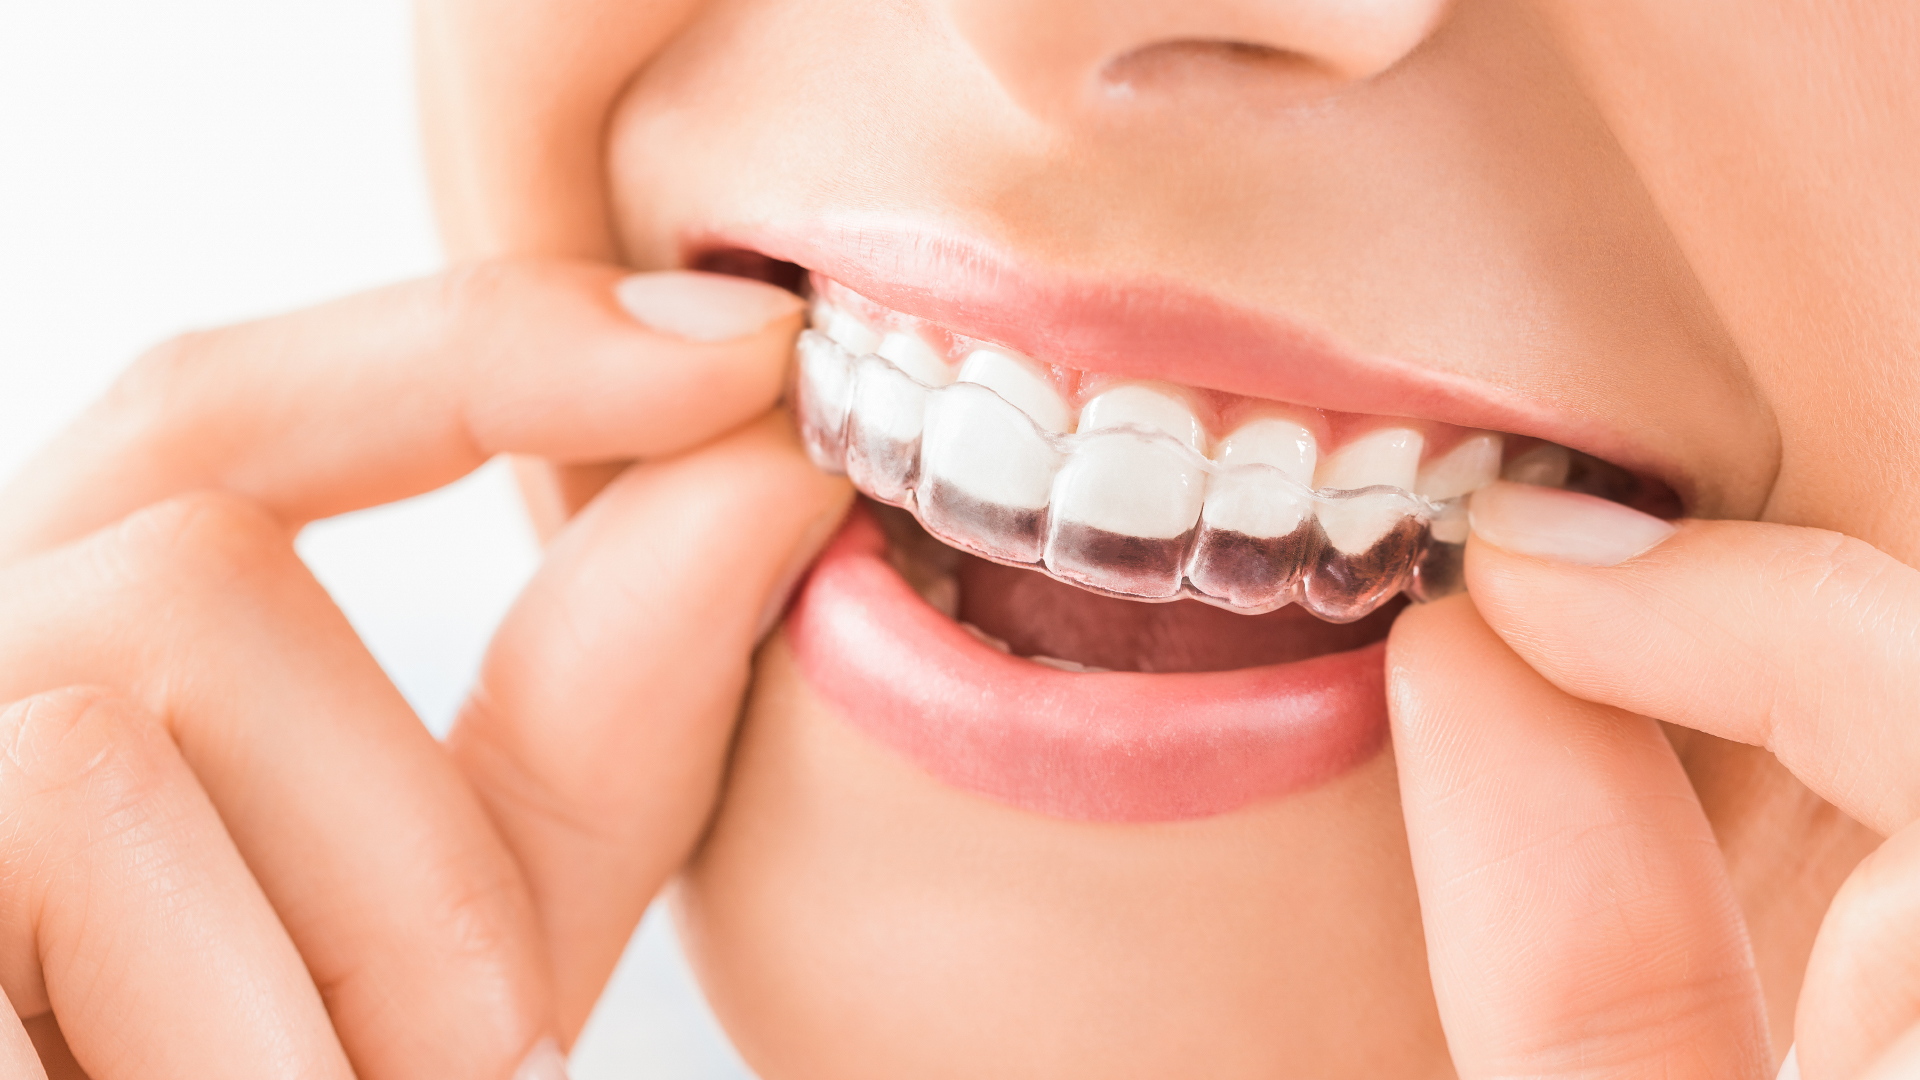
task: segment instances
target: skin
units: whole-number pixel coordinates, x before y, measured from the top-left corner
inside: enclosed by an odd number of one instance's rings
[[[915,211],[982,233],[1028,262],[1088,273],[1156,272],[1303,321],[1336,339],[1632,428],[1702,521],[1613,566],[1573,565],[1491,510],[1476,515],[1470,595],[1403,614],[1389,644],[1394,753],[1306,795],[1180,826],[1090,827],[1019,814],[949,790],[852,735],[797,674],[777,636],[760,651],[742,726],[732,729],[766,613],[844,507],[845,488],[810,471],[769,407],[798,313],[703,346],[640,328],[610,306],[615,270],[582,262],[498,264],[164,347],[6,492],[0,535],[0,693],[11,729],[124,752],[207,906],[259,993],[180,1019],[129,981],[88,980],[57,889],[5,916],[3,988],[22,1016],[58,1015],[74,1054],[96,1077],[139,1074],[117,1018],[141,1017],[147,1057],[208,1075],[415,1075],[422,1067],[504,1077],[541,1036],[572,1037],[646,900],[685,863],[680,906],[705,987],[748,1058],[770,1080],[819,1075],[1767,1076],[1794,1038],[1809,1079],[1894,1075],[1920,1061],[1914,744],[1906,722],[1920,664],[1920,489],[1907,480],[1920,434],[1920,259],[1917,16],[1899,4],[1474,2],[1297,3],[833,5],[543,2],[422,5],[423,88],[443,226],[460,259],[559,257],[668,269],[701,233],[787,215]],[[289,550],[299,523],[444,484],[495,451],[525,453],[551,556],[494,645],[474,700],[445,751],[430,743]],[[194,896],[82,843],[89,803],[33,800],[119,758],[15,754],[21,773],[0,780],[15,832],[99,863],[119,903],[87,913],[129,933],[150,895]],[[32,1066],[26,1029],[3,1027],[0,1054]],[[1199,40],[1261,45],[1267,54],[1167,44]],[[1132,96],[1100,93],[1100,71],[1123,75]]]
[[[617,43],[575,42],[531,16],[431,78],[441,130],[463,146],[439,160],[452,237],[468,251],[610,247],[640,265],[673,265],[703,231],[834,214],[907,212],[984,235],[1029,264],[1123,277],[1156,272],[1312,325],[1356,350],[1393,355],[1554,404],[1567,417],[1627,418],[1695,516],[1752,518],[1843,530],[1912,563],[1915,494],[1886,470],[1914,436],[1912,260],[1889,236],[1913,236],[1911,77],[1890,43],[1913,41],[1912,17],[1881,9],[1626,6],[1603,17],[1572,3],[1378,4],[1376,22],[1348,22],[1336,4],[1088,7],[973,3],[849,10],[743,1],[684,8],[664,47],[634,54],[632,82],[588,104],[605,122],[554,125],[504,101],[549,52],[615,71]],[[1108,831],[1078,847],[1137,868],[1122,884],[1069,860],[1030,862],[1020,854],[1061,826],[1031,819],[979,855],[993,808],[954,811],[896,762],[758,750],[832,739],[832,711],[785,684],[798,677],[774,655],[761,673],[721,814],[683,896],[697,960],[716,1005],[757,1067],[770,1076],[1019,1073],[969,1056],[970,1035],[1014,985],[1036,986],[1023,1017],[1089,1075],[1164,1074],[1203,1059],[1208,1074],[1445,1075],[1429,987],[1399,976],[1404,953],[1373,965],[1355,959],[1349,932],[1407,936],[1418,918],[1404,888],[1359,887],[1310,858],[1288,884],[1243,881],[1226,868],[1181,871],[1185,888],[1252,909],[1209,949],[1192,947],[1176,900],[1150,888],[1168,873],[1148,834]],[[1785,1053],[1806,957],[1826,901],[1875,838],[1804,789],[1764,753],[1686,734],[1672,741],[1724,851],[1770,1020],[1769,1047],[1744,1049],[1747,1065]],[[1376,816],[1303,801],[1179,827],[1187,845],[1247,843],[1279,855],[1332,832],[1343,855],[1413,878],[1398,837],[1375,830]],[[1162,1012],[1204,999],[1206,1022],[1101,1026],[1086,984]],[[529,210],[535,191],[601,191],[606,215],[583,230]],[[901,1002],[896,979],[954,954],[979,957],[981,974]],[[1118,895],[1101,905],[1126,953],[1088,952],[1067,932],[1086,895]],[[900,1038],[854,1043],[815,1011],[822,995],[852,1015],[889,1017]],[[500,160],[515,131],[593,131],[511,165]],[[1395,1044],[1318,1038],[1357,1015],[1417,1037]],[[1330,784],[1323,797],[1395,802],[1374,772]],[[927,928],[927,897],[980,894],[969,917]],[[1287,53],[1258,63],[1168,41],[1235,40]],[[919,888],[878,887],[864,866],[920,866]],[[1289,1001],[1221,1036],[1221,1017],[1248,1000]],[[482,39],[489,20],[428,7],[433,16]],[[838,929],[841,920],[926,929],[880,936]],[[871,837],[846,821],[878,810],[894,827]],[[1421,657],[1423,620],[1411,620],[1395,645]],[[1346,919],[1275,919],[1260,912],[1346,911]],[[1098,91],[1101,71],[1132,86],[1124,101]],[[1786,95],[1788,69],[1820,92]],[[1048,1075],[1057,1059],[1032,1054],[1023,1068]],[[1832,161],[1846,162],[1844,188],[1826,179]],[[742,162],[780,162],[777,181]]]
[[[0,986],[28,1025],[0,1025],[0,1046],[24,1061],[31,1035],[52,1076],[369,1077],[510,1076],[542,1041],[578,1031],[571,1003],[592,1000],[648,901],[691,848],[709,812],[751,650],[769,608],[845,511],[845,486],[808,467],[772,403],[799,318],[799,302],[767,285],[701,275],[672,275],[675,299],[734,313],[735,330],[716,341],[687,340],[640,324],[613,303],[614,267],[544,260],[469,269],[167,344],[149,355],[7,490],[0,530],[0,698],[15,703],[0,719],[6,901],[0,908]],[[301,523],[435,488],[513,449],[564,461],[642,457],[554,539],[542,568],[505,620],[451,745],[435,744],[291,547]],[[697,637],[661,613],[705,610]],[[545,737],[573,725],[593,734],[578,741]],[[750,513],[758,527],[749,544],[733,523]]]

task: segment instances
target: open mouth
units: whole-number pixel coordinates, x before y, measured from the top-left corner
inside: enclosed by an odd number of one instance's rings
[[[1424,601],[1459,591],[1468,495],[1497,479],[1610,491],[1624,489],[1632,477],[1559,446],[1431,422],[1329,413],[1279,402],[1053,366],[879,305],[816,274],[812,325],[799,340],[794,402],[808,450],[822,468],[847,474],[868,498],[908,509],[929,533],[955,549],[1114,597],[1155,603],[1190,598],[1252,616],[1297,603],[1330,623],[1364,618],[1402,590]]]
[[[799,342],[792,400],[809,453],[822,468],[847,474],[864,497],[798,597],[787,633],[809,682],[852,723],[947,782],[1029,810],[1087,820],[1152,821],[1212,815],[1323,782],[1370,758],[1385,742],[1383,640],[1402,606],[1459,590],[1470,494],[1497,479],[1565,487],[1647,507],[1673,502],[1661,484],[1545,439],[1430,420],[1339,411],[1060,362],[877,301],[817,272],[811,276],[812,325]]]

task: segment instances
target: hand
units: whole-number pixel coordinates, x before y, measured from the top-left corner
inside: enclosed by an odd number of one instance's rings
[[[775,405],[801,302],[766,285],[698,274],[622,275],[597,264],[526,262],[476,267],[275,319],[182,338],[149,355],[0,497],[0,704],[0,875],[0,987],[53,1062],[68,1050],[92,1077],[393,1077],[551,1075],[559,1056],[543,1040],[572,1037],[650,897],[691,847],[710,810],[753,645],[791,578],[839,519],[848,492],[807,464]],[[583,464],[638,459],[563,531],[500,633],[450,751],[430,738],[291,548],[303,523],[444,485],[502,451]],[[42,1074],[25,1029],[0,1013],[0,1061],[7,1076]]]
[[[1467,569],[1470,595],[1404,613],[1389,642],[1390,702],[1404,805],[1441,1016],[1461,1077],[1773,1077],[1776,1065],[1753,954],[1720,845],[1659,721],[1767,749],[1813,792],[1889,838],[1851,874],[1824,918],[1800,992],[1795,1024],[1798,1064],[1806,1080],[1920,1076],[1920,689],[1920,573],[1867,545],[1833,533],[1771,524],[1689,521],[1673,526],[1586,496],[1501,485],[1475,496]]]

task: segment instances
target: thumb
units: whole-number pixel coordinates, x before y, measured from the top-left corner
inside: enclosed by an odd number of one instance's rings
[[[559,1024],[570,1037],[585,1020],[648,903],[694,847],[714,807],[754,648],[798,576],[843,518],[852,490],[810,465],[785,414],[773,413],[694,453],[630,467],[557,536],[541,569],[501,625],[449,744],[527,875],[552,955]]]
[[[1488,628],[1465,596],[1406,610],[1394,625],[1387,652],[1393,741],[1435,992],[1456,1069],[1462,1078],[1716,1077],[1771,1080],[1773,1059],[1745,927],[1710,828],[1679,763],[1656,723],[1644,717],[1570,697],[1537,675]]]

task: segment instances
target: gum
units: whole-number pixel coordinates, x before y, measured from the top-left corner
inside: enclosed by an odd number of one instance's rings
[[[1220,465],[1164,432],[1122,427],[1066,436],[1045,430],[989,389],[968,383],[931,388],[874,353],[858,357],[816,330],[801,334],[791,399],[809,455],[822,470],[845,474],[871,499],[907,509],[931,535],[956,548],[999,563],[1029,568],[1089,591],[1152,603],[1188,598],[1253,615],[1296,603],[1332,623],[1359,620],[1402,591],[1423,602],[1459,591],[1465,500],[1432,501],[1398,488],[1380,486],[1349,491],[1313,490],[1267,464]],[[1173,535],[1137,537],[1059,512],[1059,503],[1092,505],[1141,496],[1123,486],[1124,473],[1095,467],[1096,459],[1148,462],[1191,489],[1170,493],[1168,505],[1142,505],[1137,511]],[[1262,536],[1209,524],[1203,501],[1208,495],[1246,516],[1298,521],[1284,535]],[[922,480],[927,459],[1000,496],[983,499],[960,484]],[[1067,498],[1054,486],[1066,472]],[[1074,484],[1106,484],[1091,494]]]

